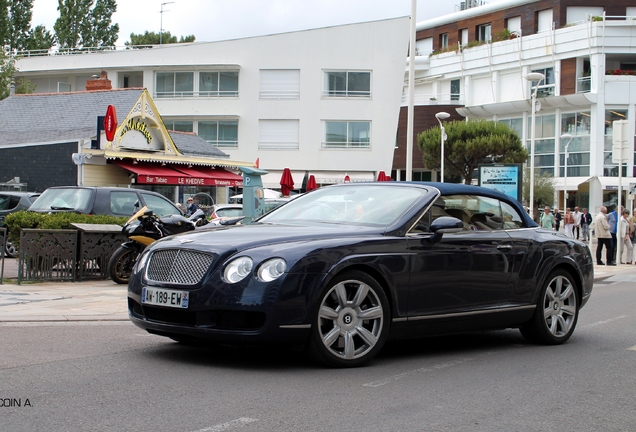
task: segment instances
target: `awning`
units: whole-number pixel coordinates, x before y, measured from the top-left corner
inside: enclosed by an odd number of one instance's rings
[[[164,166],[157,164],[139,163],[135,164],[130,160],[114,160],[113,163],[137,175],[136,184],[178,185],[197,186],[242,186],[243,181],[243,177],[220,168],[202,168],[194,169],[183,166],[175,165],[168,165]]]

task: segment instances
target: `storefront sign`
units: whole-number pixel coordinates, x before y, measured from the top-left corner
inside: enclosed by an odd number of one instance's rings
[[[479,165],[478,169],[479,173],[479,185],[488,188],[502,192],[520,201],[522,196],[522,169],[521,164],[493,164],[491,165]]]

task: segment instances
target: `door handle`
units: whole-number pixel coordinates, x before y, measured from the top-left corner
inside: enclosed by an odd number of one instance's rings
[[[512,248],[512,246],[508,244],[502,244],[504,245],[499,245],[498,244],[497,249],[501,250],[510,251]]]

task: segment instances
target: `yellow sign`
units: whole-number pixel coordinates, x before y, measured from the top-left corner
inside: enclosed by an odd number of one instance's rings
[[[148,144],[151,144],[152,138],[151,134],[148,130],[146,123],[142,122],[139,120],[130,119],[121,130],[120,139],[128,132],[132,130],[135,130],[141,133],[145,137]]]

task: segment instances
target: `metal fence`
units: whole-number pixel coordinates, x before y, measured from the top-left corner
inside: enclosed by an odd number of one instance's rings
[[[4,275],[4,265],[5,251],[7,236],[7,229],[5,228],[0,228],[0,284],[2,284],[2,282]]]

